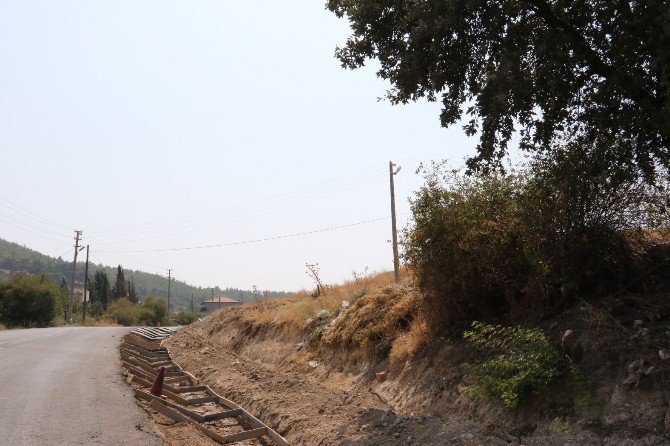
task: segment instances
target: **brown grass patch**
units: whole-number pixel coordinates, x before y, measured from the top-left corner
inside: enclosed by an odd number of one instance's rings
[[[265,325],[279,325],[292,327],[299,332],[303,331],[309,323],[309,319],[316,317],[319,311],[327,310],[333,313],[338,311],[344,301],[349,302],[358,298],[368,292],[368,290],[393,283],[393,272],[383,272],[353,280],[337,286],[328,286],[320,296],[314,298],[307,290],[302,290],[287,298],[260,301],[245,307],[244,312],[244,317],[254,324]]]
[[[415,286],[407,271],[403,271],[404,281],[395,285],[393,272],[385,272],[357,278],[340,285],[326,287],[320,296],[314,298],[311,292],[303,290],[290,297],[270,300],[266,299],[235,309],[234,318],[248,328],[250,336],[270,334],[274,337],[307,340],[312,347],[344,349],[363,353],[367,357],[389,355],[392,362],[410,358],[428,341],[428,326],[424,313],[424,297]]]
[[[401,285],[388,285],[373,289],[355,302],[333,325],[323,336],[323,343],[327,346],[350,349],[359,349],[375,355],[385,355],[395,350],[394,357],[399,359],[415,352],[423,343],[425,324],[422,317],[424,299],[415,287],[407,284]]]

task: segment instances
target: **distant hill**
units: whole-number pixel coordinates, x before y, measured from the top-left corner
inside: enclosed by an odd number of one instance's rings
[[[63,278],[68,284],[71,279],[72,262],[59,258],[50,257],[26,247],[0,238],[0,280],[5,280],[14,274],[22,272],[33,274],[45,274],[59,283]],[[133,281],[140,298],[151,295],[167,298],[168,281],[167,277],[141,271],[124,268],[124,279]],[[190,308],[191,294],[193,294],[196,310],[202,301],[211,298],[211,289],[193,286],[181,281],[173,280],[170,293],[171,297],[171,305],[175,310]],[[221,288],[217,286],[214,289],[214,296],[226,296],[247,301],[255,300],[252,291],[233,288]],[[116,280],[117,265],[112,266],[89,263],[89,279],[93,278],[96,271],[104,271],[112,284]],[[78,262],[76,280],[83,283],[85,262]],[[292,294],[281,291],[268,291],[266,295],[270,298],[283,297]]]

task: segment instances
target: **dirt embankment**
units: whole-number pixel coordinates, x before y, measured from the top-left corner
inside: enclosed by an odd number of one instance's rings
[[[669,445],[670,417],[665,361],[658,354],[670,346],[670,314],[663,299],[642,301],[631,297],[609,300],[599,309],[583,305],[546,324],[545,328],[558,345],[580,364],[592,387],[591,397],[581,401],[571,383],[561,383],[513,413],[486,402],[473,400],[458,391],[465,378],[460,364],[473,360],[474,351],[461,341],[451,342],[434,338],[416,352],[409,344],[419,335],[403,323],[411,305],[407,290],[386,286],[384,294],[395,298],[386,308],[378,294],[370,293],[364,297],[379,307],[376,314],[365,309],[362,304],[343,309],[338,317],[320,326],[318,311],[299,328],[268,316],[259,323],[258,308],[239,308],[224,314],[216,314],[185,328],[165,342],[176,361],[226,397],[242,405],[296,445],[567,445]],[[263,313],[280,314],[289,302],[263,302]],[[632,372],[627,365],[640,360],[646,374],[632,370],[639,383],[623,384]],[[348,328],[337,321],[349,317],[358,337],[343,334]],[[401,328],[389,341],[389,317]],[[386,372],[386,379],[380,379],[377,372]],[[386,321],[377,324],[371,317]]]

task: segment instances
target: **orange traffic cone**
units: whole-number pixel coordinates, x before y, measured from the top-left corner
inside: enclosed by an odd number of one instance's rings
[[[157,375],[156,379],[151,388],[150,391],[151,394],[158,397],[161,397],[165,372],[165,367],[161,367]]]
[[[161,321],[157,321],[156,326],[156,327],[160,328],[161,327],[160,322]]]

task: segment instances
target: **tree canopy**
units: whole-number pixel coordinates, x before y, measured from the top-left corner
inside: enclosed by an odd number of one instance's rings
[[[516,130],[520,132],[522,149],[536,153],[576,143],[587,148],[589,157],[605,160],[608,167],[623,171],[636,171],[651,179],[659,166],[670,166],[670,3],[666,0],[627,1],[617,0],[396,0],[328,0],[327,8],[350,21],[353,33],[336,54],[345,68],[359,68],[372,58],[380,61],[378,75],[393,85],[387,96],[392,103],[405,103],[422,98],[442,101],[441,124],[446,127],[466,118],[465,129],[469,135],[479,134],[478,154],[469,160],[469,167],[475,170],[499,165]]]

